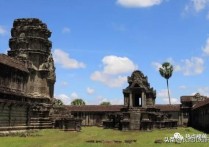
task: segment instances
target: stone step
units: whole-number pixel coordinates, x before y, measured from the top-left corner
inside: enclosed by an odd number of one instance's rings
[[[43,117],[33,118],[33,117],[29,119],[31,120],[50,120],[50,118],[48,117],[41,118]]]

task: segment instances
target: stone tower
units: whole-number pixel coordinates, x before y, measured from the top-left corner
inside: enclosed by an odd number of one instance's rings
[[[124,104],[128,109],[129,120],[127,124],[127,121],[126,121],[122,123],[125,128],[128,126],[130,130],[140,130],[142,127],[147,125],[148,124],[144,125],[141,123],[148,118],[149,114],[146,112],[148,107],[153,107],[155,103],[156,93],[156,91],[152,88],[151,88],[147,78],[141,71],[137,70],[136,70],[132,73],[131,77],[128,77],[128,81],[129,85],[126,89],[123,90],[124,98]],[[129,125],[129,126],[127,125],[128,123]]]
[[[141,71],[137,70],[132,73],[131,77],[128,77],[128,81],[129,85],[126,89],[123,90],[124,98],[124,105],[130,107],[141,107],[146,108],[146,106],[152,106],[155,104],[156,92],[153,88],[151,88],[147,78]]]
[[[49,99],[53,97],[54,89],[54,85],[56,80],[54,63],[51,52],[52,43],[47,39],[51,36],[51,32],[48,30],[47,26],[38,19],[34,18],[27,18],[25,19],[16,19],[13,24],[13,27],[11,31],[11,38],[9,41],[10,51],[8,51],[8,55],[12,57],[16,58],[22,61],[29,70],[29,75],[27,83],[25,90],[25,94],[26,94],[34,98]]]

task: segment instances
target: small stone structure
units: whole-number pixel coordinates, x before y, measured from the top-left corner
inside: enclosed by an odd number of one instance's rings
[[[160,109],[156,108],[155,104],[156,92],[153,88],[151,88],[149,83],[147,77],[145,77],[141,71],[137,70],[132,73],[131,77],[128,77],[128,81],[129,85],[126,89],[123,90],[124,98],[124,104],[125,108],[121,109],[121,113],[117,115],[113,116],[113,115],[106,120],[103,121],[104,127],[104,128],[108,128],[117,127],[122,130],[151,130],[154,128],[170,128],[177,127],[177,121],[169,118],[164,114],[160,112]]]
[[[63,106],[55,106],[57,107],[53,107],[52,112],[51,110],[52,115],[51,117],[53,121],[53,125],[55,129],[61,129],[65,131],[80,131],[81,129],[81,123],[82,119],[78,118],[74,118],[74,116],[70,114],[72,113],[65,107]]]

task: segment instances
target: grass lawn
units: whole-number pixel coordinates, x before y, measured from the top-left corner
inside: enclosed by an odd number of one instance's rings
[[[52,129],[45,130],[41,130],[37,132],[37,136],[23,137],[0,137],[0,147],[89,147],[87,146],[94,147],[104,147],[102,146],[114,147],[118,146],[119,147],[123,146],[143,147],[155,146],[166,147],[176,146],[181,147],[181,146],[190,147],[194,146],[203,147],[208,147],[209,143],[183,143],[179,144],[171,143],[167,143],[157,144],[153,142],[157,139],[164,139],[164,137],[172,137],[175,132],[179,132],[183,137],[186,134],[204,134],[192,128],[187,128],[169,129],[155,130],[151,132],[130,131],[124,132],[116,130],[106,129],[101,128],[97,127],[82,127],[82,132],[66,132],[58,130]],[[101,143],[91,143],[85,142],[88,140],[105,140]],[[138,140],[135,142],[130,143],[125,143],[124,140]],[[117,143],[113,142],[113,140],[122,141],[122,143]],[[208,135],[209,138],[209,134]]]

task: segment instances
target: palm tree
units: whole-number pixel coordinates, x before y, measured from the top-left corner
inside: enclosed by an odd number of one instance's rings
[[[172,75],[173,71],[173,67],[169,62],[165,62],[161,65],[163,66],[159,68],[160,75],[166,79],[167,85],[168,94],[169,100],[169,104],[171,104],[170,94],[169,91],[169,87],[168,80]]]
[[[85,102],[81,99],[74,99],[71,103],[71,105],[85,105]]]
[[[109,102],[103,102],[99,104],[101,105],[108,106],[112,104]]]

